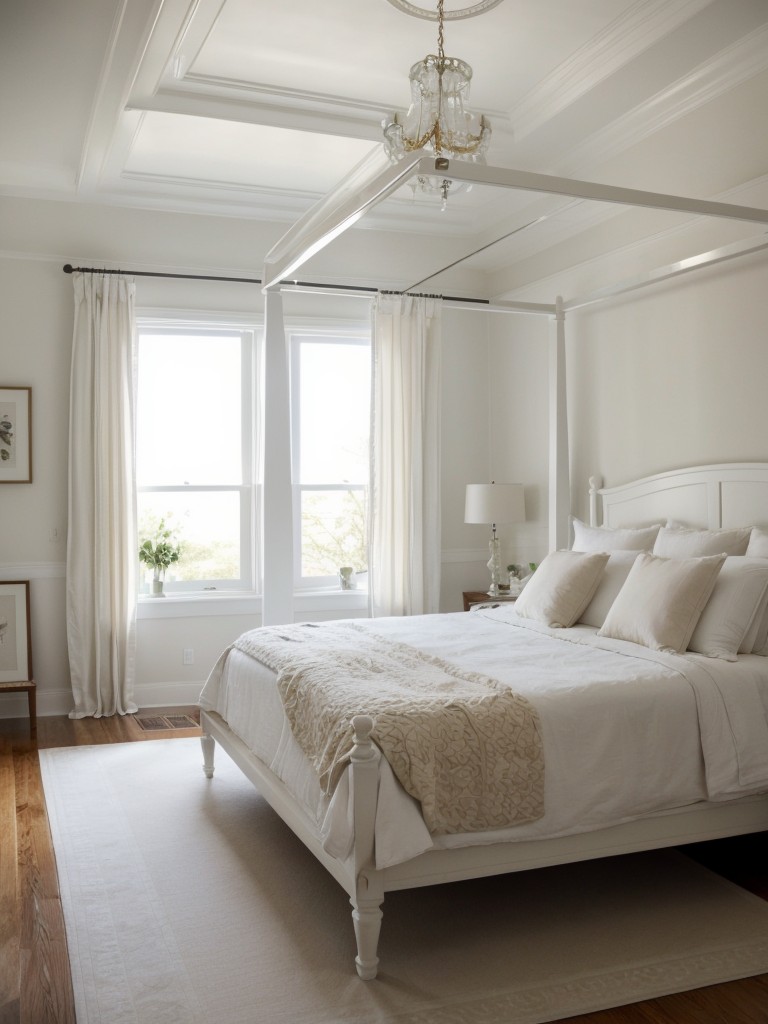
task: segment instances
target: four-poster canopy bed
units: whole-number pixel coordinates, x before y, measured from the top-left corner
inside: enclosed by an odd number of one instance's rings
[[[559,299],[550,306],[504,305],[505,310],[548,315],[553,321],[550,368],[550,557],[516,604],[447,615],[293,626],[290,577],[280,559],[291,488],[281,474],[289,460],[267,456],[264,485],[284,494],[285,508],[274,502],[265,570],[264,628],[245,634],[221,656],[201,696],[205,775],[211,778],[217,741],[350,896],[357,942],[356,968],[363,979],[375,978],[382,900],[389,891],[768,829],[768,532],[768,464],[736,464],[685,469],[606,489],[590,481],[590,524],[580,524],[571,551],[567,429],[565,416],[564,317],[568,304]],[[266,260],[267,354],[286,377],[279,288],[300,264],[413,175],[439,172],[463,180],[768,224],[768,211],[646,193],[468,164],[455,165],[419,155],[368,176],[362,167],[287,234]],[[265,431],[286,444],[289,433],[267,402]],[[711,255],[712,261],[766,246],[764,238]],[[719,611],[738,592],[741,611],[736,625]],[[659,595],[676,597],[659,619]]]

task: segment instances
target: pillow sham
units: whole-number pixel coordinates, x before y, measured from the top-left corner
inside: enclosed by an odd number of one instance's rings
[[[595,592],[609,557],[608,553],[594,552],[585,553],[561,550],[552,552],[545,557],[516,601],[515,610],[518,615],[542,622],[551,627],[569,627],[576,622]]]
[[[643,551],[651,551],[660,528],[661,523],[645,528],[616,528],[591,526],[574,517],[572,521],[574,537],[571,549],[577,551],[595,551],[610,552],[620,550]]]
[[[686,528],[662,527],[659,531],[651,553],[660,557],[682,559],[719,554],[734,555],[745,555],[750,537],[751,528],[710,530]]]
[[[746,554],[751,557],[768,557],[768,531],[762,529],[757,527],[753,527],[750,536]]]
[[[760,603],[755,616],[738,650],[738,654],[757,653],[762,653],[762,649],[768,643],[768,590]],[[768,654],[768,648],[764,653]]]
[[[646,553],[639,553],[620,592],[614,602],[598,635],[628,641],[654,649],[679,653],[685,650],[705,606],[712,592],[726,556],[720,555],[687,559],[669,559]]]
[[[618,595],[639,553],[638,551],[621,550],[610,553],[609,558],[595,593],[579,619],[580,623],[600,628],[604,623],[611,606]]]
[[[752,653],[764,657],[768,657],[768,604],[760,620],[756,631],[752,649]]]
[[[738,653],[751,652],[765,608],[765,599],[768,594],[768,560],[747,558],[743,556],[728,556],[717,577],[711,596],[700,617],[688,644],[689,650],[714,658],[736,662]]]

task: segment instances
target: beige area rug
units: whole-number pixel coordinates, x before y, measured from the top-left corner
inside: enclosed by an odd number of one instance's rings
[[[66,919],[78,1024],[403,1024],[534,1024],[768,971],[768,905],[676,852],[642,854],[391,894],[385,900],[378,980],[363,983],[355,974],[353,928],[347,895],[298,841],[219,748],[214,780],[204,779],[197,739],[175,740],[44,750],[40,756]]]

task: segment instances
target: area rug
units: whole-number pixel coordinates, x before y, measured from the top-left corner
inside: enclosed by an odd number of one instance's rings
[[[347,895],[286,827],[220,748],[214,780],[204,778],[197,739],[170,740],[44,750],[40,757],[65,916],[78,1024],[423,1024],[535,1024],[768,971],[768,905],[677,852],[651,852],[386,895],[377,980],[363,983],[355,974],[353,925]]]

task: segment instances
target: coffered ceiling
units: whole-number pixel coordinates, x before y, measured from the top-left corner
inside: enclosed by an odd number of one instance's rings
[[[0,23],[0,194],[222,215],[291,223],[380,143],[382,118],[409,105],[409,66],[436,49],[436,22],[404,13],[393,0],[33,0],[2,4]],[[495,165],[671,193],[761,206],[768,178],[768,0],[502,0],[474,18],[452,17],[471,0],[446,0],[445,52],[466,60],[474,69],[470,107],[489,116],[494,130],[487,161]],[[373,226],[465,239],[476,248],[547,212],[551,221],[536,245],[552,245],[605,215],[589,205],[479,188],[452,199],[442,214],[437,199],[404,189],[376,210]],[[531,253],[531,242],[519,239],[482,257],[487,267]]]

